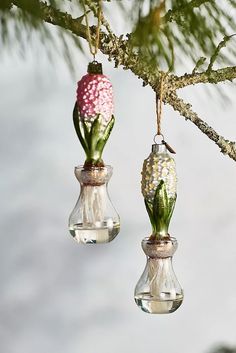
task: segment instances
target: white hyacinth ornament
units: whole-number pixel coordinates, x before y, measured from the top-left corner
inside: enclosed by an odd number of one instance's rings
[[[142,172],[142,193],[144,197],[146,207],[152,226],[152,238],[157,239],[165,238],[169,237],[168,230],[170,221],[174,208],[177,195],[176,193],[177,179],[174,159],[170,155],[167,150],[165,142],[160,144],[154,144],[152,147],[152,151],[148,158],[144,160]]]
[[[172,258],[178,246],[177,240],[169,235],[168,228],[175,204],[176,198],[176,184],[177,180],[174,161],[167,151],[175,152],[170,147],[163,139],[162,143],[153,145],[151,155],[143,162],[142,179],[142,192],[144,197],[147,210],[152,226],[152,232],[151,236],[143,239],[142,243],[142,247],[147,259],[145,268],[135,288],[134,297],[136,303],[144,312],[154,314],[164,314],[171,313],[177,310],[182,303],[184,295],[182,287],[179,283],[172,266]]]

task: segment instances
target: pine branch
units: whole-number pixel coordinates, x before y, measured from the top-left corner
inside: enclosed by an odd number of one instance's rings
[[[170,10],[169,10],[163,18],[164,21],[166,22],[170,22],[178,20],[180,16],[183,16],[186,12],[186,10],[197,8],[198,8],[203,4],[207,3],[208,2],[212,2],[212,0],[193,0],[184,6],[177,7],[176,9]]]
[[[228,141],[211,128],[208,124],[198,117],[198,115],[191,109],[191,105],[185,102],[177,96],[176,89],[181,88],[198,83],[215,83],[222,82],[227,80],[231,81],[236,78],[236,67],[227,67],[223,69],[207,71],[200,73],[187,74],[179,77],[172,74],[166,74],[164,88],[166,93],[164,97],[164,102],[169,104],[176,110],[186,119],[194,123],[201,131],[218,145],[222,152],[231,158],[236,161],[236,146],[235,142]],[[115,34],[101,32],[100,37],[100,51],[107,55],[109,60],[114,60],[116,67],[122,65],[126,70],[130,69],[135,75],[142,79],[145,85],[150,85],[157,94],[159,94],[160,86],[160,79],[163,72],[148,65],[142,56],[132,50],[129,44],[129,40],[125,40],[122,36],[118,38]],[[59,26],[66,30],[70,31],[77,36],[87,39],[86,32],[86,27],[81,23],[81,19],[74,19],[70,14],[62,12],[44,2],[37,1],[41,11],[40,18],[44,21],[51,24]],[[19,8],[22,8],[22,1],[18,0],[13,0],[12,3]],[[200,0],[192,0],[192,5],[197,6],[206,1]],[[90,27],[93,36],[96,31],[96,27]]]
[[[69,30],[74,34],[85,39],[87,39],[86,32],[86,28],[87,27],[82,24],[81,23],[81,19],[74,19],[70,14],[60,11],[52,6],[47,4],[46,2],[39,1],[35,0],[35,2],[39,8],[40,12],[39,13],[40,19],[48,23],[62,27],[63,29],[67,29]],[[22,0],[12,0],[11,3],[17,7],[22,10],[27,11],[27,4],[26,2],[22,2]]]

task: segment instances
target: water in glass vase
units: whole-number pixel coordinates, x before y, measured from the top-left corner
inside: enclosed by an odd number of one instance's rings
[[[179,308],[182,303],[183,299],[183,295],[181,294],[176,294],[175,298],[174,299],[170,299],[169,293],[161,293],[167,298],[159,299],[161,298],[156,298],[150,295],[150,293],[140,293],[139,295],[135,296],[135,301],[136,303],[144,312],[154,314],[164,314],[171,313],[175,311]]]
[[[120,224],[119,223],[109,222],[103,222],[103,225],[99,224],[98,227],[94,226],[95,225],[91,226],[80,223],[74,225],[69,229],[70,233],[77,242],[81,243],[88,244],[107,243],[111,241],[116,237],[119,232],[120,228]]]

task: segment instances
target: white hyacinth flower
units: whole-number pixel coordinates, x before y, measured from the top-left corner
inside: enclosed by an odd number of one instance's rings
[[[156,190],[161,180],[165,183],[166,190],[168,198],[176,198],[177,180],[175,162],[168,152],[164,144],[159,145],[153,145],[153,149],[148,158],[144,160],[142,172],[142,179],[141,183],[142,189],[142,193],[145,199],[150,202],[153,202]]]

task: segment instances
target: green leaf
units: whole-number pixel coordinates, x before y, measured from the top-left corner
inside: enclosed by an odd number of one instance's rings
[[[101,134],[101,130],[100,115],[98,114],[96,119],[94,121],[91,127],[90,134],[90,146],[91,152],[93,152],[97,151],[97,144]]]
[[[86,122],[79,115],[76,102],[75,105],[73,112],[73,119],[76,132],[81,144],[85,151],[87,159],[85,160],[89,163],[96,164],[97,162],[101,162],[102,158],[102,153],[105,145],[109,137],[111,132],[114,125],[115,119],[113,115],[111,120],[107,126],[104,132],[104,128],[101,123],[101,119],[99,113],[96,118],[93,122],[90,129]]]
[[[113,115],[112,118],[108,124],[104,132],[102,137],[99,140],[97,144],[97,148],[100,152],[102,155],[103,150],[110,135],[114,125],[115,121],[115,117]]]
[[[151,202],[150,202],[146,199],[144,199],[145,204],[148,215],[152,226],[153,232],[154,234],[156,231],[156,226],[153,214],[153,206]]]
[[[76,101],[73,111],[73,121],[76,132],[82,146],[87,156],[88,150],[88,146],[86,141],[83,136],[81,129],[80,118],[79,120],[79,115],[77,107],[77,103]]]
[[[172,198],[168,198],[165,182],[161,180],[156,189],[152,205],[145,200],[145,204],[147,209],[154,233],[158,237],[164,236],[168,234],[168,229],[170,221],[175,205],[176,197]]]
[[[161,180],[156,190],[153,202],[153,214],[155,222],[157,229],[162,230],[162,228],[165,228],[166,208],[168,204],[167,196],[164,182],[165,181]]]
[[[90,129],[89,129],[87,124],[82,117],[80,120],[83,128],[84,136],[85,139],[88,147],[88,149],[91,143],[90,133]]]
[[[170,222],[174,209],[176,201],[177,195],[174,197],[169,199],[168,202],[168,214],[166,219],[167,229],[168,229]]]

